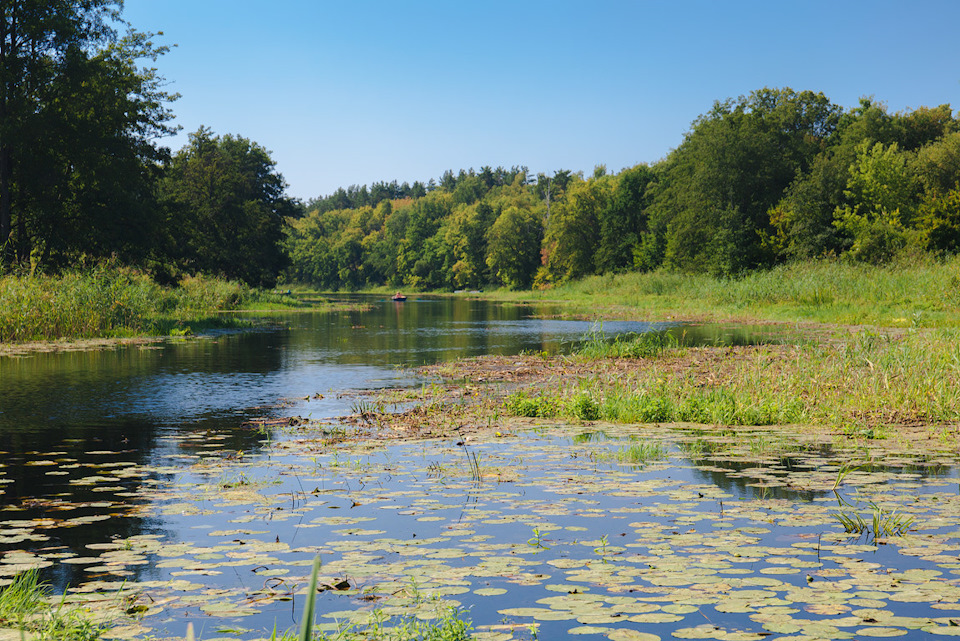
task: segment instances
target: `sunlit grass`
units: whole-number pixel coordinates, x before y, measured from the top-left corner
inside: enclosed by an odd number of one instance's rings
[[[940,259],[925,255],[905,258],[887,265],[879,266],[834,260],[798,262],[762,271],[755,271],[738,278],[717,278],[700,274],[680,274],[667,272],[610,274],[590,277],[542,291],[513,292],[499,291],[488,296],[509,300],[548,301],[567,301],[569,313],[591,316],[608,316],[662,318],[762,319],[795,322],[866,324],[900,327],[960,326],[960,315],[955,313],[960,301],[960,257]]]
[[[97,266],[56,276],[34,275],[0,275],[0,342],[17,342],[66,338],[72,339],[142,335],[183,335],[209,328],[238,326],[238,321],[220,316],[223,311],[256,307],[272,307],[295,302],[277,294],[251,289],[240,283],[207,277],[190,277],[181,281],[178,287],[162,287],[144,273],[130,268],[107,266]]]
[[[56,639],[66,641],[94,641],[100,638],[104,628],[92,621],[90,616],[80,609],[56,602],[52,595],[50,587],[40,581],[38,570],[29,570],[16,576],[11,583],[0,591],[0,628],[11,628],[21,631],[23,637],[28,633],[42,639]]]
[[[839,433],[856,438],[877,439],[897,436],[895,426],[905,422],[935,425],[954,425],[960,417],[960,329],[911,330],[898,337],[864,330],[837,340],[809,341],[796,345],[718,351],[714,348],[688,348],[682,353],[610,372],[602,364],[554,387],[516,391],[506,399],[505,409],[513,415],[535,417],[563,417],[631,423],[683,422],[723,425],[815,424],[836,428]]]

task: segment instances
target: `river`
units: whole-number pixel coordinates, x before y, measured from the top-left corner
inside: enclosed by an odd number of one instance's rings
[[[559,310],[464,299],[413,296],[404,304],[367,296],[365,311],[276,314],[283,327],[89,351],[73,351],[0,358],[0,504],[0,579],[37,566],[56,591],[112,599],[122,585],[142,615],[142,634],[182,635],[188,621],[205,630],[202,638],[260,638],[275,625],[281,630],[297,625],[305,575],[317,553],[324,559],[326,586],[320,606],[329,627],[377,607],[453,605],[463,607],[488,639],[531,638],[530,625],[541,625],[541,639],[576,634],[614,635],[622,628],[665,637],[703,622],[687,616],[709,606],[709,620],[734,633],[759,634],[762,621],[745,616],[804,598],[820,605],[823,595],[804,596],[817,572],[858,582],[852,604],[814,609],[818,626],[827,615],[872,608],[895,617],[944,614],[879,596],[887,587],[840,557],[865,545],[873,562],[890,572],[950,572],[954,566],[865,541],[847,542],[828,503],[838,464],[830,447],[784,446],[773,459],[757,462],[748,442],[708,461],[709,450],[726,437],[577,426],[476,445],[468,456],[453,440],[355,451],[305,436],[273,419],[298,416],[338,430],[336,417],[354,413],[361,391],[421,385],[409,367],[478,355],[568,351],[589,331],[611,334],[665,330],[677,324],[551,320]],[[956,468],[927,462],[911,470],[879,468],[862,485],[884,487],[879,500],[907,492],[930,498],[924,512],[944,519],[956,501],[940,498],[945,487],[956,494]],[[753,329],[675,327],[694,342],[718,343],[754,341]],[[958,548],[950,523],[937,523],[938,546],[914,541],[929,558]],[[646,459],[623,465],[613,455],[639,440],[663,444]],[[710,587],[720,582],[745,605],[727,613]],[[960,601],[956,581],[935,584],[941,599]],[[775,481],[789,474],[808,479],[802,492]],[[489,472],[487,482],[470,477],[469,455]],[[916,593],[928,588],[930,574],[907,575]],[[883,628],[913,629],[896,617]],[[789,617],[781,629],[807,629]],[[845,500],[862,507],[864,497],[850,493]]]

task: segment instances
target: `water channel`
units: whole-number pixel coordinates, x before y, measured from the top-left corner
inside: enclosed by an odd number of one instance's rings
[[[747,329],[682,327],[658,323],[549,320],[558,310],[453,298],[414,297],[402,304],[370,297],[366,311],[278,314],[284,328],[97,350],[34,354],[0,360],[0,580],[36,566],[57,591],[103,599],[125,598],[141,619],[134,633],[180,638],[191,621],[204,639],[254,639],[297,626],[306,575],[318,553],[324,562],[320,611],[329,632],[378,608],[384,616],[459,606],[485,639],[552,639],[583,635],[610,639],[693,638],[858,638],[884,635],[932,638],[960,629],[960,501],[954,460],[898,457],[870,469],[854,470],[839,493],[832,490],[842,463],[829,443],[782,442],[763,432],[736,438],[715,429],[557,425],[462,447],[452,438],[357,451],[325,439],[356,406],[357,392],[422,384],[407,368],[471,355],[569,351],[586,332],[682,331],[689,342],[724,344],[776,338]],[[870,514],[876,505],[914,519],[910,535],[887,543],[846,534],[835,516],[839,512]],[[325,427],[311,434],[267,419],[301,416]],[[643,442],[657,446],[627,464],[616,454]],[[470,476],[470,456],[486,469],[483,483]]]

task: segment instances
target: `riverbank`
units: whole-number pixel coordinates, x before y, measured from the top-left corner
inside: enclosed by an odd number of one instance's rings
[[[915,330],[897,333],[845,329],[834,332],[798,334],[794,343],[728,347],[685,347],[681,344],[666,344],[642,357],[621,357],[624,347],[611,343],[606,353],[593,344],[572,355],[492,356],[461,360],[422,368],[419,373],[443,382],[440,386],[420,389],[417,407],[393,419],[397,434],[419,433],[429,424],[428,436],[441,436],[445,424],[469,431],[496,424],[503,415],[569,421],[633,424],[685,423],[718,426],[766,426],[801,434],[825,434],[846,441],[872,442],[889,441],[919,452],[960,452],[960,370],[956,358],[960,337],[955,329]],[[391,424],[388,419],[367,417],[369,421]]]
[[[503,290],[481,294],[486,298],[517,302],[563,301],[568,306],[567,315],[585,318],[624,318],[658,320],[719,321],[766,321],[813,324],[860,325],[901,328],[916,327],[960,327],[960,257],[937,259],[930,256],[907,257],[881,266],[835,260],[807,261],[778,266],[770,270],[751,272],[739,278],[718,278],[700,274],[683,274],[666,272],[609,274],[566,283],[544,290],[514,292]]]
[[[240,283],[212,277],[192,277],[184,279],[175,287],[163,287],[139,270],[120,267],[98,266],[55,276],[35,275],[7,275],[0,277],[0,346],[5,350],[82,348],[92,340],[140,338],[162,336],[182,336],[217,329],[248,327],[249,321],[225,316],[222,312],[246,310],[262,311],[289,310],[312,306],[285,295],[250,288]]]

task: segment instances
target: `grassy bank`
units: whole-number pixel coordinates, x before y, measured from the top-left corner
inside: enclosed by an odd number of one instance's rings
[[[180,334],[214,327],[237,326],[237,321],[218,316],[218,312],[240,309],[259,309],[288,305],[284,297],[251,289],[239,283],[208,277],[187,278],[174,288],[162,287],[145,274],[132,269],[100,266],[57,276],[29,275],[7,275],[0,277],[0,342],[10,343],[45,340]]]
[[[812,340],[796,345],[776,345],[730,348],[668,346],[643,358],[622,358],[623,346],[613,343],[605,355],[593,344],[575,356],[548,358],[545,373],[505,398],[506,411],[519,416],[562,417],[630,423],[693,423],[715,425],[798,425],[866,439],[921,436],[942,446],[955,447],[960,414],[960,339],[955,328],[908,332],[898,337],[863,330],[843,340]]]
[[[877,325],[890,327],[933,326],[960,326],[960,256],[941,260],[926,256],[907,258],[882,266],[835,261],[810,261],[780,266],[768,271],[757,271],[735,279],[665,272],[612,274],[591,277],[542,291],[524,292],[497,292],[489,295],[504,300],[561,301],[569,303],[571,313],[590,316],[740,320],[750,319],[779,321]]]

